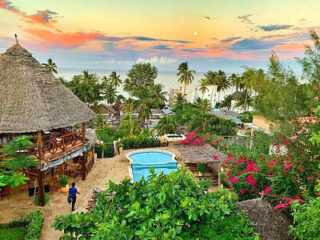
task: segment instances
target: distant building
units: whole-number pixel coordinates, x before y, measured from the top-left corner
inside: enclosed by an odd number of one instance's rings
[[[180,88],[171,88],[169,95],[169,101],[168,103],[169,107],[173,107],[174,105],[175,100],[177,96],[179,93],[183,94],[183,90],[181,86]]]
[[[99,103],[100,111],[101,115],[102,115],[108,119],[116,114],[117,112],[114,108],[113,106],[109,106],[102,103],[100,105]]]

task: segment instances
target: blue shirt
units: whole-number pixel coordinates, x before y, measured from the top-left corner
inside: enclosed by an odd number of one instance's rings
[[[69,195],[73,197],[76,197],[77,192],[77,188],[73,187],[72,186],[69,190]]]

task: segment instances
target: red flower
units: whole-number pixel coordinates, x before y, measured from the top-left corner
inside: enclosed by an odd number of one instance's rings
[[[269,186],[267,186],[264,191],[264,194],[267,195],[271,192],[271,187]]]
[[[312,177],[308,177],[307,180],[308,181],[312,181],[314,179]]]
[[[238,182],[240,180],[236,177],[235,177],[231,179],[232,183],[234,184]]]
[[[245,189],[241,189],[240,192],[240,194],[244,195],[246,192],[246,190]]]
[[[288,163],[285,167],[286,171],[287,170],[291,169],[291,165],[289,164]]]
[[[219,159],[217,155],[213,155],[213,159],[216,160],[218,160]]]
[[[252,185],[255,185],[257,183],[256,179],[255,181],[253,177],[251,174],[247,176],[247,182]]]
[[[278,142],[275,142],[271,145],[276,146],[280,145],[279,144]]]
[[[283,142],[284,144],[288,144],[288,140],[283,140]]]
[[[237,163],[243,163],[245,159],[241,158],[243,159],[239,159],[238,158]]]
[[[235,156],[231,154],[229,154],[227,158],[228,159],[230,160],[231,159]]]

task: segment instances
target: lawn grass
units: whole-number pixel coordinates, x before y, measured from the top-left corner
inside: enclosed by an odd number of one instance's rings
[[[0,229],[0,239],[7,240],[23,240],[25,235],[26,235],[26,228],[24,227],[9,228],[4,226],[3,225]]]

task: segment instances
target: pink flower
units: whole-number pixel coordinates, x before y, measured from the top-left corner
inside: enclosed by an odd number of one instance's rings
[[[228,159],[230,160],[231,159],[235,156],[231,154],[229,154],[227,158]]]
[[[279,144],[278,142],[275,142],[271,145],[276,146],[280,145]]]
[[[315,98],[314,96],[314,100],[319,100],[319,97],[317,95]]]
[[[247,176],[247,180],[249,184],[254,185],[258,182],[255,180],[254,179],[252,175],[251,174]]]
[[[290,163],[289,165],[288,163],[285,167],[286,170],[289,170],[291,167]]]
[[[289,203],[281,203],[277,205],[273,208],[276,210],[282,208],[282,209],[286,209],[289,205]]]
[[[290,139],[291,141],[295,141],[297,138],[296,134],[294,137],[293,135]]]
[[[245,172],[256,172],[260,169],[252,167],[254,166],[254,163],[249,163],[247,166],[247,171]]]
[[[299,130],[301,131],[297,131],[296,134],[298,135],[302,134],[303,130]]]
[[[239,159],[238,158],[237,163],[243,163],[245,159],[241,158],[243,159]]]
[[[288,144],[288,140],[283,140],[283,142],[284,144]]]
[[[205,127],[206,127],[206,122],[204,122],[202,126]]]
[[[308,181],[312,181],[314,179],[312,177],[308,177],[307,180]]]
[[[234,184],[238,182],[239,181],[238,177],[235,177],[231,179],[232,183]]]
[[[240,194],[244,195],[246,192],[246,190],[245,189],[241,189],[240,192]]]
[[[232,176],[231,176],[230,172],[227,172],[227,176],[230,180]]]
[[[267,186],[264,191],[264,194],[267,195],[271,192],[271,187],[269,186]]]
[[[213,159],[216,160],[218,160],[219,159],[217,155],[213,155]]]

